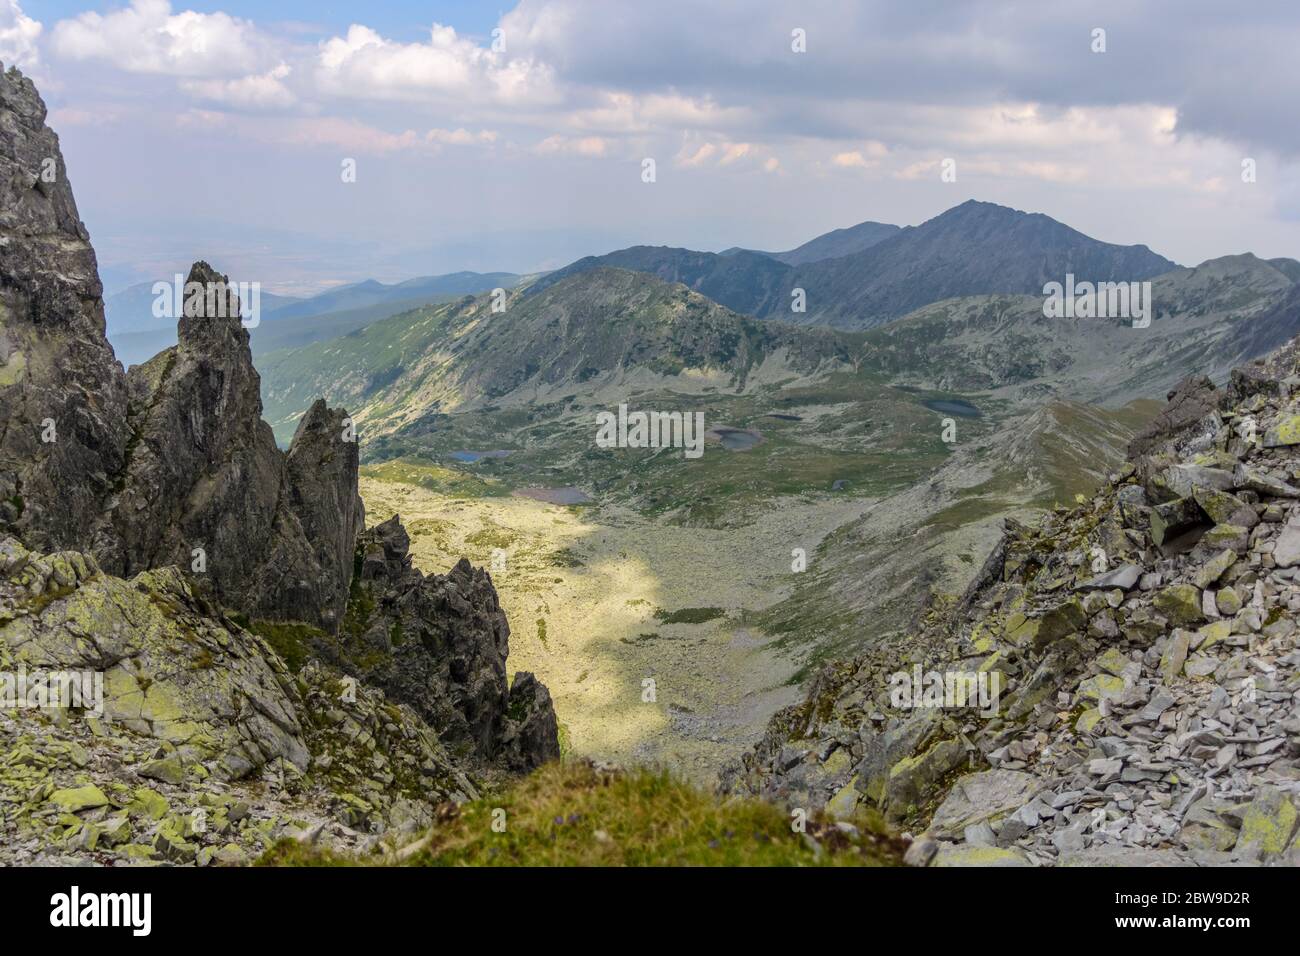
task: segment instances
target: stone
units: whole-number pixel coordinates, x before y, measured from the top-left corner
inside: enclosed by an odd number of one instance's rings
[[[885,801],[884,808],[888,819],[900,819],[916,811],[929,789],[941,779],[962,765],[968,759],[964,749],[958,741],[949,739],[939,741],[923,753],[901,760],[891,768],[885,790]]]
[[[1266,448],[1273,448],[1300,444],[1300,416],[1291,411],[1279,416],[1276,422],[1265,431],[1263,443]]]
[[[1157,593],[1153,601],[1155,608],[1173,624],[1179,626],[1198,624],[1205,620],[1200,604],[1199,593],[1196,587],[1186,584],[1179,584],[1167,587]]]
[[[838,790],[826,803],[825,810],[833,818],[845,820],[852,819],[856,814],[860,797],[859,793],[856,788],[856,777]]]
[[[170,810],[169,802],[161,794],[150,788],[142,787],[136,789],[133,794],[133,799],[128,807],[129,813],[154,821],[160,820],[168,814]]]
[[[1280,568],[1288,568],[1300,564],[1300,525],[1288,524],[1283,527],[1281,533],[1276,540],[1272,554],[1275,565]]]
[[[179,785],[184,783],[186,775],[180,756],[173,754],[168,757],[151,761],[139,767],[137,773],[142,777],[156,780],[174,785]]]
[[[1108,589],[1117,588],[1127,592],[1137,584],[1141,571],[1140,565],[1126,563],[1108,572],[1092,578],[1080,585],[1078,589]]]
[[[1051,608],[1040,617],[1038,629],[1031,642],[1032,646],[1038,649],[1044,648],[1056,641],[1086,628],[1088,619],[1081,602],[1076,598],[1071,598]]]
[[[1263,472],[1242,463],[1237,466],[1234,476],[1234,484],[1239,489],[1249,490],[1268,497],[1291,498],[1300,497],[1300,489],[1288,483],[1275,479]]]
[[[1235,525],[1217,525],[1206,531],[1199,543],[1204,548],[1210,550],[1217,550],[1228,548],[1239,554],[1245,553],[1249,547],[1249,532],[1246,528]]]
[[[935,867],[1026,867],[1032,865],[1025,853],[1017,847],[1002,848],[989,846],[957,845],[940,843],[936,854],[929,865]]]
[[[1227,587],[1219,590],[1215,596],[1217,611],[1225,617],[1235,616],[1241,609],[1243,604],[1241,599],[1233,587]]]
[[[1167,544],[1176,538],[1207,523],[1205,516],[1193,498],[1186,497],[1158,505],[1152,509],[1150,519],[1150,532],[1153,542],[1158,546]]]
[[[1124,693],[1125,683],[1123,679],[1111,674],[1103,674],[1087,678],[1079,684],[1078,692],[1081,699],[1096,703],[1104,699],[1118,699]]]
[[[1230,549],[1224,549],[1205,562],[1194,574],[1193,581],[1196,587],[1203,589],[1211,587],[1236,563],[1237,557],[1236,552]]]
[[[1181,675],[1188,653],[1190,642],[1190,636],[1188,632],[1177,628],[1170,637],[1162,654],[1159,667],[1162,678],[1166,684],[1170,684]]]
[[[904,863],[909,866],[920,867],[927,866],[939,850],[939,843],[929,836],[923,835],[911,843],[904,855]]]
[[[1225,640],[1232,634],[1232,623],[1225,620],[1211,623],[1201,628],[1196,632],[1197,636],[1194,645],[1198,651],[1205,652],[1215,645]]]
[[[1233,849],[1234,857],[1251,862],[1265,862],[1282,854],[1296,837],[1300,819],[1297,809],[1289,794],[1275,787],[1261,787],[1254,798],[1242,811],[1240,832]]]
[[[1226,491],[1218,491],[1211,489],[1199,488],[1194,492],[1193,497],[1197,504],[1214,524],[1225,524],[1250,528],[1258,523],[1258,515],[1252,507]]]
[[[49,802],[66,813],[75,813],[108,805],[108,798],[99,787],[92,785],[86,785],[80,787],[56,790],[49,795]]]
[[[985,821],[994,821],[1026,804],[1043,785],[1031,774],[1013,770],[996,769],[967,775],[957,781],[935,813],[930,825],[931,832],[940,837],[961,835],[968,826]]]

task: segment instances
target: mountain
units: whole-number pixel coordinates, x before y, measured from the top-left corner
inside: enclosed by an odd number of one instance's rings
[[[295,419],[308,395],[319,393],[353,405],[373,436],[414,423],[428,415],[537,401],[554,402],[644,379],[697,391],[706,385],[742,389],[748,377],[776,375],[779,368],[795,375],[814,372],[825,364],[849,364],[849,347],[832,333],[758,321],[739,315],[682,286],[634,271],[602,267],[548,282],[541,291],[513,295],[502,313],[492,313],[490,297],[466,298],[449,305],[424,308],[372,324],[347,336],[263,359],[267,404],[273,422],[283,431]]]
[[[1286,275],[1294,282],[1300,283],[1300,261],[1290,258],[1280,257],[1267,260],[1270,265],[1282,272]]]
[[[343,309],[320,315],[305,315],[297,317],[275,317],[275,321],[264,321],[248,329],[253,354],[259,355],[281,349],[300,347],[309,343],[341,336],[378,320],[425,305],[446,302],[458,297],[450,295],[431,295],[402,300],[390,300],[356,308]],[[174,322],[171,327],[110,336],[109,341],[118,360],[126,366],[138,364],[176,343]]]
[[[1204,378],[1185,380],[1101,487],[1026,524],[1008,519],[965,591],[929,605],[910,628],[818,673],[806,697],[775,716],[763,741],[726,771],[723,790],[828,810],[842,818],[870,806],[918,836],[906,855],[912,865],[1295,865],[1297,800],[1292,788],[1300,729],[1290,702],[1296,678],[1300,587],[1292,579],[1300,533],[1287,522],[1300,492],[1291,482],[1300,461],[1295,409],[1285,385],[1300,369],[1300,341],[1233,373],[1228,387],[1218,390]],[[1247,417],[1258,431],[1242,431]]]
[[[763,252],[755,250],[746,250],[734,247],[719,254],[725,256],[746,251],[767,256],[790,265],[797,265],[849,255],[863,250],[898,233],[901,228],[895,225],[867,221],[847,228],[837,229],[817,237],[791,250],[784,252]]]
[[[1300,334],[1300,300],[1295,283],[1271,264],[1248,254],[1210,260],[1195,267],[1175,269],[1152,281],[1153,319],[1149,328],[1134,328],[1129,320],[1045,318],[1042,296],[975,296],[940,301],[867,333],[862,361],[901,384],[963,392],[989,392],[1012,398],[1048,394],[1117,407],[1136,398],[1162,395],[1190,373],[1224,379],[1231,368]]]
[[[0,75],[0,368],[0,659],[6,671],[86,673],[97,679],[87,698],[49,700],[50,709],[20,708],[4,716],[6,738],[17,739],[37,775],[0,773],[0,802],[17,810],[0,818],[0,857],[6,862],[123,863],[145,859],[174,863],[246,862],[274,840],[298,832],[287,820],[312,820],[318,834],[331,822],[375,833],[431,822],[435,805],[477,795],[475,779],[528,770],[559,755],[558,729],[547,689],[526,672],[508,675],[509,628],[489,576],[462,560],[445,576],[414,569],[398,519],[365,529],[355,430],[346,412],[313,399],[283,453],[261,415],[260,382],[237,308],[179,318],[176,345],[124,373],[108,345],[96,262],[44,104],[31,81],[13,69]],[[223,293],[229,281],[204,262],[196,262],[187,279]],[[204,806],[223,821],[209,833],[178,807]],[[53,158],[54,180],[37,175]],[[86,759],[61,760],[70,749]]]
[[[153,290],[155,282],[141,282],[104,298],[105,319],[110,340],[126,335],[164,329],[170,332],[175,332],[176,317],[171,316],[157,317],[152,313],[157,297]],[[302,302],[301,298],[278,295],[264,291],[260,295],[260,308],[262,317],[266,318],[283,308]],[[170,277],[164,281],[171,285],[175,277]]]
[[[320,316],[382,305],[394,304],[409,308],[412,301],[427,302],[444,297],[479,294],[497,288],[512,289],[523,277],[510,273],[488,273],[459,272],[444,275],[421,277],[385,285],[373,279],[339,287],[298,302],[276,311],[276,320]]]
[[[970,200],[916,227],[910,227],[856,255],[809,264],[793,271],[786,285],[807,290],[808,312],[798,320],[847,328],[869,328],[942,299],[992,293],[1017,293],[1041,296],[1046,282],[1064,282],[1068,272],[1081,281],[1141,281],[1170,271],[1178,266],[1143,246],[1119,246],[1094,240],[1042,214],[1029,214],[994,204]],[[788,314],[790,302],[784,301],[779,311]]]
[[[258,354],[284,348],[291,348],[341,335],[377,320],[430,303],[446,302],[465,294],[477,294],[497,288],[511,288],[528,278],[509,273],[486,273],[461,272],[438,276],[422,277],[388,285],[371,280],[340,287],[303,300],[262,292],[260,323],[249,329],[253,351]],[[152,318],[152,283],[142,283],[106,300],[110,342],[119,361],[127,366],[134,365],[175,344],[175,320]]]
[[[596,257],[587,257],[546,276],[531,287],[538,291],[566,276],[603,265],[649,272],[669,281],[679,282],[738,312],[764,318],[849,329],[876,327],[931,303],[954,297],[998,293],[1042,295],[1044,285],[1073,273],[1079,281],[1140,281],[1171,271],[1178,266],[1142,246],[1119,246],[1094,240],[1042,214],[1029,214],[994,204],[970,200],[918,226],[900,229],[860,250],[838,257],[789,265],[760,253],[736,251],[721,255],[666,247],[635,247]],[[806,298],[806,312],[792,312],[794,291],[802,289]],[[831,234],[809,243],[824,248],[839,241]]]
[[[543,276],[527,288],[527,294],[536,294],[571,276],[599,268],[615,268],[647,273],[667,282],[679,283],[734,311],[754,316],[764,315],[773,311],[784,301],[783,291],[790,267],[764,254],[739,250],[725,255],[668,247],[637,246],[600,256],[590,256]]]

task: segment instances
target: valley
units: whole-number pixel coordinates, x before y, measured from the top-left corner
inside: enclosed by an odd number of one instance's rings
[[[371,522],[399,513],[411,536],[415,563],[429,573],[447,568],[463,555],[489,569],[511,625],[510,666],[536,674],[549,688],[559,716],[562,748],[568,753],[625,765],[666,764],[700,783],[711,784],[724,761],[757,740],[771,714],[797,697],[795,661],[752,619],[792,593],[791,548],[799,545],[813,552],[833,529],[864,514],[871,502],[852,498],[829,502],[784,501],[747,525],[719,528],[684,527],[649,518],[621,505],[563,506],[512,495],[480,495],[453,490],[461,474],[403,459],[363,470],[360,488]],[[645,700],[647,679],[654,681],[654,700]]]
[[[285,443],[308,395],[351,408],[360,438],[368,525],[399,514],[411,533],[413,558],[426,573],[443,571],[463,555],[490,570],[511,626],[511,666],[538,674],[554,695],[564,752],[628,765],[664,764],[707,786],[734,755],[746,751],[821,665],[906,634],[926,610],[956,601],[1011,518],[1024,520],[1088,494],[1123,460],[1127,443],[1157,409],[1164,390],[1191,371],[1225,369],[1240,357],[1235,327],[1276,307],[1293,285],[1280,266],[1246,255],[1173,271],[1153,281],[1158,308],[1151,329],[1133,329],[1114,321],[1046,319],[1036,295],[981,295],[942,300],[866,332],[792,326],[742,315],[661,276],[595,265],[519,288],[498,313],[485,295],[419,307],[336,338],[259,357],[267,416]],[[702,417],[707,439],[698,459],[677,448],[601,447],[597,422],[620,407]],[[642,700],[646,680],[654,681],[654,700]]]

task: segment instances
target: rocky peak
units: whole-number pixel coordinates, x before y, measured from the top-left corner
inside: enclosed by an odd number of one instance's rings
[[[408,534],[396,516],[360,534],[357,545],[358,574],[339,641],[322,649],[331,662],[415,709],[447,740],[466,746],[479,760],[501,762],[514,769],[528,769],[559,756],[558,732],[552,703],[546,689],[525,672],[516,673],[513,690],[506,677],[510,627],[488,573],[462,558],[447,575],[424,575],[410,563]]]
[[[241,306],[236,287],[230,283],[228,276],[219,273],[203,260],[193,264],[184,284],[182,308],[178,316],[178,343],[182,348],[212,354],[249,352],[251,367],[251,353],[248,334],[241,317]]]
[[[129,857],[205,863],[217,848],[200,849],[180,814],[141,828],[121,774],[161,781],[186,803],[199,786],[253,777],[316,800],[294,814],[329,813],[349,834],[430,819],[428,801],[470,799],[477,792],[463,770],[466,756],[493,769],[525,770],[559,754],[555,715],[547,690],[525,673],[507,684],[508,626],[488,574],[462,561],[447,575],[424,575],[411,565],[408,536],[397,518],[365,533],[356,436],[347,412],[317,400],[302,418],[287,453],[281,452],[261,416],[260,383],[228,278],[203,261],[192,266],[178,314],[178,344],[125,374],[107,345],[95,256],[77,215],[54,134],[44,124],[45,109],[31,83],[11,69],[0,80],[0,667],[80,668],[100,675],[111,738],[89,729],[81,736],[96,752],[81,763],[95,783],[55,788],[45,770],[87,747],[45,718],[0,714],[0,733],[21,736],[18,759],[0,758],[0,804],[22,806],[0,816],[0,851],[23,840],[20,856],[75,837],[84,851],[144,837]],[[52,809],[96,815],[65,827],[46,827]],[[166,797],[136,788],[136,798],[166,813]],[[340,668],[368,682],[341,695]],[[313,641],[320,660],[303,659]]]
[[[14,68],[0,74],[0,524],[20,530],[32,545],[70,545],[93,523],[121,467],[127,440],[125,379],[104,336],[104,316],[95,255],[77,211],[56,135],[45,124],[45,107],[32,83]]]
[[[331,632],[336,630],[346,607],[357,536],[364,528],[364,506],[357,491],[359,452],[350,417],[341,409],[329,409],[323,399],[316,401],[300,421],[286,457],[277,514],[277,550],[268,561],[262,578],[268,585],[264,606],[267,614],[317,622]],[[295,556],[292,548],[305,545],[305,552]]]

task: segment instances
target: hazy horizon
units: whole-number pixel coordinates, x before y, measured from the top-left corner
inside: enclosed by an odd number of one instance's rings
[[[1249,28],[1211,5],[1106,3],[1081,12],[1049,13],[1025,4],[939,5],[924,13],[880,4],[755,4],[681,8],[525,0],[506,10],[476,2],[394,3],[354,18],[303,1],[278,4],[0,0],[0,61],[19,66],[41,86],[110,293],[203,259],[282,294],[303,295],[371,277],[385,282],[464,270],[534,272],[630,245],[781,249],[865,220],[913,226],[972,197],[1046,215],[1105,242],[1142,245],[1185,265],[1247,250],[1264,258],[1300,255],[1299,137],[1283,117],[1300,84],[1283,54],[1300,35],[1283,4],[1257,5]],[[656,182],[641,182],[646,157],[656,159]],[[943,160],[955,160],[956,182],[941,181]],[[1255,160],[1256,181],[1241,181],[1245,159]],[[356,182],[342,182],[341,166],[355,160]],[[1096,29],[1105,29],[1106,52],[1094,52]]]

